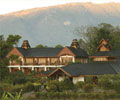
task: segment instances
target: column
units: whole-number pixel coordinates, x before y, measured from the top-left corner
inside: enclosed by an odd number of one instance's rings
[[[47,68],[45,66],[44,69],[45,67],[44,71],[47,71]]]
[[[24,73],[24,68],[22,68],[22,72]]]
[[[21,61],[22,61],[22,65],[24,65],[24,58],[22,58]]]
[[[32,71],[34,71],[34,67],[32,67]]]
[[[9,67],[9,72],[11,73],[12,72],[12,68]]]
[[[75,57],[73,57],[73,63],[75,63]]]
[[[24,65],[26,65],[26,58],[24,58]]]
[[[60,66],[62,62],[62,61],[60,56],[60,60],[59,58],[60,62]]]
[[[10,66],[12,62],[10,60],[9,62]]]
[[[48,66],[50,63],[50,58],[46,59],[48,60]]]
[[[20,66],[18,68],[20,71]]]

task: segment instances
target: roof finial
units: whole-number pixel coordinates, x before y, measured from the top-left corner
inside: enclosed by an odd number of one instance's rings
[[[74,39],[71,44],[71,48],[72,47],[76,49],[80,48],[79,47],[79,44],[77,40],[78,39]]]
[[[30,48],[30,46],[28,40],[24,40],[22,46],[22,48],[26,49]]]

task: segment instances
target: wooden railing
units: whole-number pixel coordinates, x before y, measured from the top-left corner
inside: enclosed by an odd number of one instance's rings
[[[12,63],[9,65],[66,65],[68,63],[58,62],[52,63],[48,62],[44,63],[26,63],[22,64],[22,62],[18,64],[16,63]]]

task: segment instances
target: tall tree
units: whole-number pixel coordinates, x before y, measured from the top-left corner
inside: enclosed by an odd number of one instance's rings
[[[79,28],[75,29],[74,33],[75,32],[77,34],[79,34],[80,38],[80,39],[79,43],[81,47],[87,51],[90,55],[96,52],[97,51],[96,47],[97,48],[99,44],[99,42],[102,38],[107,39],[109,40],[112,46],[112,50],[120,50],[120,44],[119,46],[120,42],[120,27],[118,26],[114,26],[110,24],[104,23],[100,23],[102,24],[98,24],[98,26],[92,26]]]
[[[0,80],[2,80],[6,77],[8,72],[8,68],[7,67],[9,63],[7,58],[6,57],[6,56],[11,49],[16,45],[17,45],[21,37],[22,36],[16,35],[9,35],[6,40],[3,35],[0,35]]]
[[[8,39],[4,39],[4,36],[2,35],[0,35],[0,59],[1,59],[5,58],[8,53],[13,47],[17,45],[21,37],[22,36],[16,35],[10,35],[6,38]]]

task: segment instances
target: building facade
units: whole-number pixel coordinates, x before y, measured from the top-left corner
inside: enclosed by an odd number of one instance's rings
[[[91,58],[94,60],[92,61],[118,61],[116,60],[120,58],[120,51],[112,51],[112,47],[109,41],[109,40],[102,39],[100,42],[99,46],[97,48],[97,52],[93,55],[88,57]]]
[[[26,39],[23,43],[21,47],[17,47],[12,49],[8,54],[7,56],[8,58],[12,56],[13,55],[18,56],[18,58],[19,62],[18,62],[15,60],[10,60],[9,63],[9,70],[10,72],[14,72],[20,70],[23,72],[28,73],[31,71],[40,72],[49,70],[53,68],[58,68],[66,65],[70,62],[74,63],[76,62],[87,63],[88,56],[86,52],[80,48],[78,43],[76,39],[74,39],[70,47],[58,48],[31,48],[28,41]]]
[[[93,60],[92,61],[88,63],[82,64],[73,64],[69,65],[59,68],[49,71],[43,72],[43,74],[54,79],[56,79],[60,81],[64,80],[67,77],[69,77],[73,82],[75,84],[80,81],[85,81],[85,77],[89,76],[93,76],[93,81],[96,82],[97,82],[98,79],[97,76],[107,74],[115,74],[120,73],[120,51],[112,51],[112,46],[111,46],[109,41],[104,39],[103,38],[100,42],[99,47],[98,45],[97,52],[93,55],[88,57]]]

